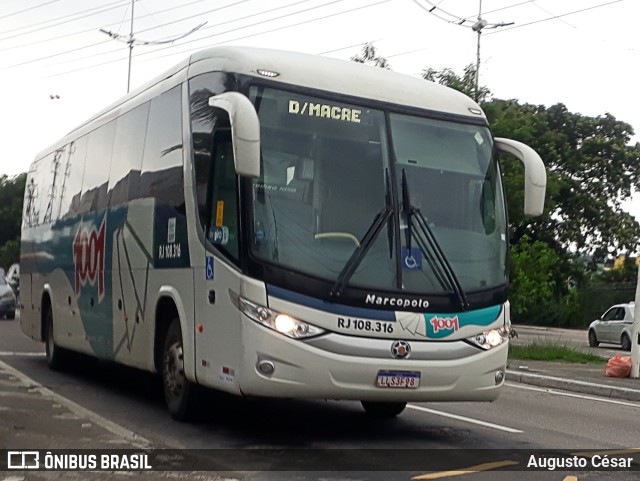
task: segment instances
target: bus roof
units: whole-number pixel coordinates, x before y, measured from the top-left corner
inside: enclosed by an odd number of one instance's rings
[[[224,46],[201,50],[118,100],[84,122],[54,144],[38,154],[36,160],[67,143],[69,138],[84,134],[116,115],[119,109],[128,109],[147,100],[158,91],[153,88],[162,83],[170,85],[206,72],[217,71],[237,73],[264,79],[257,71],[277,72],[278,76],[268,79],[277,82],[320,90],[358,98],[369,99],[442,113],[463,116],[475,119],[485,119],[484,113],[475,101],[458,91],[426,80],[355,62],[308,54],[250,47]]]
[[[219,70],[260,77],[258,70],[279,73],[270,80],[362,98],[369,99],[445,113],[484,118],[484,114],[476,102],[460,92],[432,82],[391,71],[355,62],[308,54],[267,49],[229,46],[206,49],[193,54],[190,59],[189,76],[212,70]]]

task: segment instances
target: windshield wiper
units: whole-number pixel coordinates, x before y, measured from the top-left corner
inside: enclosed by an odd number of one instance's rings
[[[411,240],[413,237],[413,220],[415,217],[417,226],[423,234],[430,249],[416,236],[416,242],[422,253],[430,262],[434,268],[434,274],[439,283],[444,287],[444,277],[457,297],[462,310],[466,310],[469,304],[464,291],[457,277],[443,251],[434,235],[432,230],[427,221],[419,209],[411,205],[408,184],[405,171],[406,170],[402,169],[402,188],[403,212],[407,217],[407,247],[411,253]]]
[[[329,293],[331,296],[338,297],[342,294],[345,286],[366,255],[373,245],[382,230],[394,213],[389,192],[390,185],[388,169],[385,174],[387,191],[386,196],[386,206],[375,216],[371,225],[368,229],[359,246],[352,254],[339,275],[336,281],[332,286]],[[390,234],[390,241],[393,239]]]

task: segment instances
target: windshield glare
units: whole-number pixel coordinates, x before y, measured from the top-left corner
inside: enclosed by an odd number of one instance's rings
[[[391,113],[389,117],[392,140],[388,139],[384,111],[268,88],[252,87],[251,92],[261,123],[261,176],[253,181],[253,255],[262,260],[330,281],[337,279],[377,218],[392,206],[402,209],[402,170],[406,175],[410,206],[421,211],[464,290],[476,290],[504,284],[506,248],[504,208],[497,167],[492,160],[492,141],[487,128]],[[424,248],[421,229],[408,229],[409,218],[404,214],[390,217],[366,250],[348,284],[365,288],[423,293],[451,292],[451,286],[437,277],[438,263],[429,247]],[[402,237],[395,240],[397,222]],[[398,193],[399,200],[392,197],[392,190]],[[391,189],[394,178],[398,189]],[[391,161],[391,144],[395,161]]]

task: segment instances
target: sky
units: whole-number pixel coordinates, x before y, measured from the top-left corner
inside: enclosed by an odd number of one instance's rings
[[[132,90],[201,49],[217,45],[245,45],[297,51],[346,59],[358,54],[365,43],[371,42],[395,71],[416,77],[426,68],[462,70],[477,59],[477,34],[472,29],[481,8],[485,22],[480,41],[480,83],[490,89],[494,97],[541,105],[565,104],[570,111],[590,116],[609,114],[631,125],[636,133],[631,143],[640,142],[640,95],[637,88],[640,75],[640,0],[136,0],[133,9],[134,45],[130,81]],[[128,38],[131,31],[132,0],[0,0],[0,137],[3,146],[0,173],[12,176],[26,171],[35,155],[79,124],[126,93],[128,72],[128,46],[103,33],[100,29]],[[625,208],[640,220],[640,194],[625,204]]]

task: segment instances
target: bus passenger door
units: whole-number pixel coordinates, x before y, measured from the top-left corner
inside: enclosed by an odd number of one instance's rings
[[[219,129],[214,133],[210,161],[196,166],[200,197],[206,196],[206,202],[199,201],[200,221],[205,233],[205,248],[198,247],[203,256],[199,259],[194,257],[194,262],[201,265],[194,268],[195,322],[195,368],[198,382],[225,391],[239,393],[239,371],[242,354],[240,313],[232,302],[230,292],[240,292],[239,250],[238,177],[235,172],[230,132],[226,129]]]

